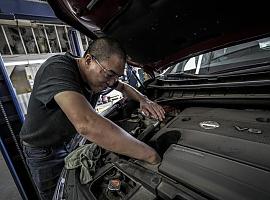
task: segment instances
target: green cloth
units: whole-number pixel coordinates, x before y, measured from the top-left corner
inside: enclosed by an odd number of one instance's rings
[[[81,184],[86,184],[92,181],[92,177],[96,170],[96,164],[100,157],[101,153],[101,149],[96,144],[92,143],[90,144],[86,144],[82,146],[79,147],[70,153],[65,159],[65,168],[67,169],[71,169],[80,168],[80,180]]]

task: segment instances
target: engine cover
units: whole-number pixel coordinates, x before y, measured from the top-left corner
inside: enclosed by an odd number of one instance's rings
[[[156,134],[151,140],[163,156],[163,159],[159,169],[161,173],[163,173],[170,177],[204,192],[214,197],[221,199],[270,199],[270,161],[269,157],[270,147],[270,125],[269,121],[270,112],[255,110],[241,110],[214,108],[202,108],[196,107],[186,109]]]

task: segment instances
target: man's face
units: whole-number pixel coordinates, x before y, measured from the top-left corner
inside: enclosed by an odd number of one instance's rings
[[[117,80],[118,82],[118,78],[123,75],[124,71],[124,65],[123,60],[119,58],[116,54],[111,55],[111,57],[110,57],[105,60],[98,60],[93,56],[89,54],[85,57],[88,69],[92,69],[91,70],[87,70],[86,74],[86,78],[88,83],[93,91],[98,92],[100,92],[108,87],[112,86]]]

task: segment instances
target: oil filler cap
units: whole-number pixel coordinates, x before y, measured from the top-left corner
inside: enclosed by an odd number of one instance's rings
[[[118,179],[111,179],[108,184],[108,189],[111,191],[119,191],[121,186],[121,181]]]

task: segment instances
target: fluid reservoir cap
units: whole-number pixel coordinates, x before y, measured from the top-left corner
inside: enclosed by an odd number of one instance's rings
[[[118,179],[113,179],[109,181],[108,185],[108,189],[111,191],[119,191],[121,186],[121,181]]]

